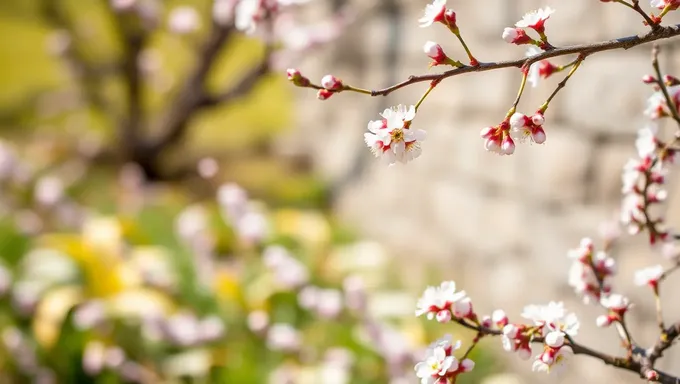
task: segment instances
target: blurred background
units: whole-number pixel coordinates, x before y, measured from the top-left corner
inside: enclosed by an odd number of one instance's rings
[[[274,23],[248,35],[234,28],[232,0],[7,0],[0,3],[0,305],[0,383],[416,383],[413,366],[429,343],[448,332],[467,343],[474,335],[455,326],[440,326],[413,317],[415,302],[425,286],[451,279],[470,294],[480,315],[501,307],[515,320],[525,304],[562,300],[581,317],[583,343],[617,355],[622,353],[614,330],[596,330],[594,320],[600,308],[583,306],[567,284],[568,251],[582,238],[611,230],[620,198],[620,170],[635,152],[634,141],[649,90],[638,79],[651,71],[649,47],[599,54],[588,59],[553,103],[546,117],[547,144],[519,146],[512,157],[498,157],[484,151],[478,130],[498,123],[513,101],[520,78],[517,71],[507,70],[461,76],[442,83],[425,102],[414,124],[429,132],[422,156],[407,166],[386,167],[375,160],[362,142],[366,123],[391,104],[413,104],[425,89],[417,84],[381,99],[345,93],[320,103],[313,91],[295,88],[285,80],[285,68],[295,67],[315,82],[328,72],[364,88],[380,88],[427,70],[428,60],[420,49],[426,40],[439,41],[451,57],[463,58],[462,50],[444,28],[417,28],[426,0],[318,0],[282,10]],[[500,32],[527,11],[548,4],[557,10],[547,25],[552,43],[563,45],[621,37],[645,31],[636,16],[624,7],[585,0],[571,2],[490,0],[485,2],[451,2],[468,45],[481,62],[522,57],[524,49],[503,43]],[[630,326],[637,341],[653,343],[656,331],[651,294],[632,285],[634,270],[665,261],[640,239],[623,238],[613,252],[621,268],[615,286],[636,303]],[[499,340],[483,340],[471,356],[478,365],[458,383],[510,384],[547,382],[551,378],[531,373],[531,365],[503,352]],[[580,357],[560,382],[638,382],[634,375],[609,369],[599,362]],[[550,79],[526,92],[519,110],[531,113],[552,91],[560,79]],[[671,75],[680,63],[675,45],[668,41],[662,45],[663,66]],[[670,350],[660,367],[680,375],[679,354]],[[669,224],[677,224],[679,206],[670,182]],[[667,304],[666,316],[676,320],[680,310]],[[668,293],[680,289],[677,283],[668,281]]]

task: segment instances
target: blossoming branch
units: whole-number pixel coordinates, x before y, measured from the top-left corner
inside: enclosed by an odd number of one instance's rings
[[[654,88],[644,113],[650,122],[639,132],[635,143],[638,157],[630,160],[622,167],[622,201],[619,220],[604,233],[603,246],[598,249],[591,238],[584,238],[578,248],[567,252],[573,263],[565,279],[584,303],[598,305],[603,313],[593,321],[600,328],[616,328],[623,349],[620,356],[604,354],[577,341],[580,322],[574,313],[567,312],[562,302],[553,301],[545,305],[528,305],[521,314],[522,320],[511,320],[504,310],[498,309],[488,314],[478,313],[466,291],[457,291],[455,282],[447,281],[436,287],[428,287],[418,301],[415,314],[443,324],[456,323],[477,333],[471,344],[460,354],[461,344],[448,335],[431,345],[424,360],[414,367],[421,384],[450,384],[475,367],[468,355],[483,337],[500,336],[503,349],[514,353],[522,360],[533,359],[533,371],[551,373],[563,370],[574,355],[587,355],[611,366],[632,372],[648,382],[680,383],[680,379],[655,368],[655,364],[680,335],[680,320],[667,326],[662,312],[661,283],[680,267],[680,250],[674,241],[680,237],[664,224],[663,204],[668,194],[664,188],[670,166],[676,163],[680,128],[670,141],[660,134],[659,120],[669,119],[680,125],[680,79],[662,72],[658,62],[659,48],[655,44],[652,53],[653,74],[643,76],[642,81]],[[489,62],[480,61],[466,43],[457,22],[458,14],[443,0],[435,0],[426,6],[422,17],[417,20],[422,28],[440,25],[448,29],[465,51],[466,59],[452,58],[441,44],[431,41],[424,43],[423,51],[430,60],[429,67],[453,67],[440,73],[414,76],[384,89],[370,90],[354,86],[332,75],[326,75],[317,85],[296,69],[288,69],[288,79],[297,86],[316,90],[319,99],[326,100],[338,93],[350,91],[371,96],[384,96],[405,87],[421,83],[429,83],[421,98],[412,104],[403,104],[383,110],[380,119],[369,122],[364,141],[373,154],[390,165],[411,162],[422,153],[426,132],[413,126],[419,108],[440,82],[457,75],[508,68],[520,68],[521,80],[517,95],[500,123],[481,129],[485,150],[502,155],[513,155],[517,143],[530,142],[541,145],[546,142],[546,113],[552,101],[589,57],[603,51],[623,49],[680,36],[680,25],[663,25],[664,16],[680,7],[679,0],[650,0],[653,13],[645,11],[638,0],[599,0],[625,6],[638,15],[649,30],[644,34],[606,41],[561,47],[549,38],[549,20],[556,13],[550,6],[526,13],[514,26],[505,28],[499,36],[509,44],[528,46],[525,56],[517,60]],[[655,305],[659,337],[653,345],[645,347],[636,342],[630,332],[625,316],[635,308],[630,299],[617,292],[613,279],[617,272],[617,264],[610,254],[612,245],[621,234],[620,225],[631,235],[645,233],[651,246],[662,249],[667,265],[658,264],[639,270],[632,279],[636,285],[650,288]],[[540,81],[562,72],[567,72],[548,98],[531,113],[518,112],[527,83],[536,88]],[[569,55],[572,59],[561,66],[549,60]],[[540,344],[538,354],[531,348]]]

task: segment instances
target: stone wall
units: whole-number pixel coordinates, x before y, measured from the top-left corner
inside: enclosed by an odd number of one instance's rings
[[[366,123],[387,105],[415,103],[427,85],[410,86],[386,98],[371,98],[356,94],[340,94],[321,104],[312,92],[299,91],[299,126],[286,143],[312,155],[319,172],[335,184],[337,214],[366,235],[386,244],[407,265],[409,274],[416,274],[426,259],[436,263],[472,295],[478,310],[487,313],[500,306],[516,317],[524,304],[560,299],[579,314],[584,326],[578,340],[612,353],[621,352],[614,330],[596,330],[593,320],[602,310],[582,305],[565,281],[570,262],[565,254],[584,236],[596,237],[599,223],[612,218],[620,200],[620,170],[627,158],[635,155],[634,137],[644,123],[642,112],[649,89],[638,80],[651,71],[649,46],[623,51],[616,51],[590,56],[553,103],[546,116],[547,142],[543,145],[518,145],[515,155],[502,157],[484,151],[479,129],[500,122],[513,100],[521,77],[518,70],[510,69],[456,77],[443,82],[424,103],[413,126],[429,131],[422,157],[410,164],[388,168],[373,159],[362,142]],[[421,30],[417,24],[426,0],[410,0],[399,3],[401,14],[395,17],[381,11],[365,15],[333,48],[299,64],[304,73],[317,80],[328,71],[355,85],[378,88],[426,71],[428,60],[420,49],[427,39],[440,42],[451,57],[465,58],[455,38],[439,25]],[[522,57],[525,49],[507,44],[499,37],[504,26],[512,25],[524,12],[547,4],[558,10],[546,25],[552,42],[558,46],[631,35],[645,30],[634,13],[620,5],[590,0],[502,0],[468,1],[448,1],[457,12],[460,27],[470,47],[481,62]],[[638,239],[625,240],[615,252],[621,268],[615,284],[619,292],[629,295],[637,305],[630,318],[635,340],[648,344],[655,339],[652,293],[632,285],[634,269],[664,261]],[[561,383],[640,383],[632,374],[604,367],[599,361],[579,356],[577,365]],[[560,75],[525,93],[519,111],[533,112],[557,86]],[[680,319],[680,307],[672,303],[680,285],[671,283],[664,290],[668,319]],[[520,363],[508,356],[515,371],[525,376],[522,383],[548,382],[549,378],[530,374],[530,363]],[[679,69],[680,57],[671,45],[663,52],[663,63],[668,72]],[[671,352],[660,367],[680,375],[680,352]],[[680,225],[680,207],[671,184],[669,220]],[[439,276],[413,280],[416,286],[438,283]],[[394,46],[396,61],[390,59],[390,39],[396,36],[398,44]],[[369,0],[353,0],[357,8],[370,9]]]

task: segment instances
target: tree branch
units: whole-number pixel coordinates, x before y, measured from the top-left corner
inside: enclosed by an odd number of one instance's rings
[[[641,378],[645,378],[648,371],[652,369],[653,364],[646,364],[646,361],[653,361],[660,357],[662,352],[669,347],[673,340],[680,335],[680,321],[671,327],[664,333],[667,337],[662,336],[660,340],[650,353],[648,353],[649,357],[645,358],[640,362],[630,359],[608,355],[577,343],[568,343],[575,355],[586,355],[600,360],[607,365],[609,365],[638,374]],[[455,322],[467,328],[475,331],[479,334],[486,335],[499,336],[503,334],[500,330],[489,328],[479,325],[470,323],[462,319],[454,319]],[[680,379],[669,374],[654,369],[658,377],[655,381],[664,384],[680,384]],[[532,339],[532,343],[544,343],[543,337],[536,337]],[[654,353],[658,348],[659,355],[653,359]]]
[[[664,351],[671,347],[673,343],[680,335],[680,321],[671,325],[660,335],[659,339],[656,344],[652,347],[648,353],[648,357],[651,363],[652,364],[662,356]]]
[[[449,70],[438,74],[412,75],[406,80],[383,89],[369,91],[371,96],[385,96],[395,91],[410,85],[423,82],[430,82],[468,73],[477,72],[483,72],[505,68],[521,68],[546,59],[568,55],[577,54],[585,57],[598,52],[620,49],[629,49],[644,44],[659,40],[680,36],[680,24],[672,26],[659,27],[643,35],[637,35],[589,44],[583,44],[551,49],[535,56],[515,60],[485,63],[480,63],[476,66],[465,66]],[[310,84],[308,88],[321,89],[319,85]]]
[[[209,37],[201,49],[197,65],[182,87],[161,123],[163,130],[160,136],[149,144],[148,148],[151,153],[156,154],[164,148],[177,142],[185,135],[188,121],[194,112],[204,103],[206,98],[205,81],[221,49],[233,30],[233,25],[223,26],[213,22],[213,27]]]
[[[266,54],[262,61],[241,78],[239,82],[227,91],[220,94],[210,96],[206,96],[200,105],[200,107],[211,107],[215,105],[232,101],[245,95],[253,89],[265,74],[269,73],[269,54]]]

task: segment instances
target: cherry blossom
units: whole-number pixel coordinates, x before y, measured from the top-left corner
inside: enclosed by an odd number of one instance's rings
[[[452,354],[461,347],[461,342],[457,341],[453,344],[451,335],[446,335],[429,346],[424,360],[416,364],[414,368],[416,375],[420,380],[421,384],[435,384],[455,382],[455,379],[459,374],[471,371],[474,368],[475,364],[472,360],[467,358],[462,361],[460,361]]]
[[[527,35],[525,31],[519,28],[505,28],[501,36],[506,42],[517,45],[522,45],[532,43],[533,39]]]
[[[558,67],[547,60],[542,60],[532,64],[529,69],[527,76],[527,80],[533,87],[537,86],[541,78],[546,79],[558,70]],[[535,46],[529,46],[526,53],[526,57],[532,57],[538,55],[544,51]]]
[[[531,138],[531,141],[538,144],[544,143],[546,139],[546,135],[542,126],[545,121],[542,113],[538,112],[530,117],[520,113],[514,113],[510,119],[510,136],[514,139],[520,142],[524,142],[527,138]]]
[[[422,153],[421,144],[426,138],[426,131],[419,129],[414,129],[410,127],[412,121],[415,117],[416,113],[414,106],[407,107],[403,105],[399,105],[385,110],[381,115],[384,119],[369,122],[368,127],[369,132],[364,134],[365,142],[376,157],[382,157],[390,166],[397,162],[406,163],[418,157]]]
[[[443,21],[445,17],[446,8],[446,4],[447,0],[433,0],[432,4],[426,5],[423,16],[419,19],[420,27],[428,27],[437,22]]]
[[[662,9],[666,8],[667,7],[672,10],[678,9],[680,6],[680,0],[650,0],[650,5],[655,8]]]
[[[671,113],[667,102],[665,96],[662,91],[657,91],[650,96],[647,101],[647,106],[644,112],[646,116],[653,120],[658,119],[662,117],[667,116]],[[675,85],[673,86],[667,87],[667,91],[673,101],[677,110],[680,105],[680,85]]]
[[[556,349],[552,348],[548,348],[541,354],[537,356],[533,364],[532,369],[533,371],[559,374],[564,371],[566,364],[573,354],[573,352],[571,348],[567,346]]]
[[[646,268],[636,271],[634,278],[635,284],[639,286],[648,285],[656,289],[660,279],[664,273],[664,268],[660,265],[656,265],[651,267]]]
[[[445,349],[441,347],[436,347],[428,353],[427,358],[422,362],[418,363],[415,367],[417,377],[421,379],[421,384],[432,384],[437,383],[438,379],[447,376],[448,373],[455,372],[458,368],[458,360],[453,356],[447,355]]]
[[[456,303],[466,298],[466,292],[462,291],[456,292],[456,285],[454,281],[442,282],[439,287],[428,287],[418,301],[415,315],[419,316],[426,314],[427,318],[431,320],[432,319],[441,312],[452,312],[452,306]]]
[[[539,33],[543,33],[545,30],[544,24],[554,12],[553,8],[546,7],[525,14],[522,19],[515,24],[516,27],[521,28],[530,28],[534,30]]]

